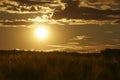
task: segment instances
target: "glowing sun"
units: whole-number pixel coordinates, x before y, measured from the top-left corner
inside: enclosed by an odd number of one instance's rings
[[[47,38],[48,36],[48,30],[46,26],[38,26],[35,30],[35,35],[38,39],[43,40]]]

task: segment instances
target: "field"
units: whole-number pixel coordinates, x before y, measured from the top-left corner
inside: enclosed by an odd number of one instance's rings
[[[107,49],[103,50],[99,53],[90,53],[82,54],[74,52],[58,52],[60,51],[46,52],[29,51],[19,50],[20,51],[14,50],[0,50],[0,80],[120,80],[120,50],[118,49]]]

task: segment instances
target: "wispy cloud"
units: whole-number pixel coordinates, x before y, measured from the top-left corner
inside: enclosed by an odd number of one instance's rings
[[[118,17],[120,14],[120,10],[108,10],[110,9],[104,10],[100,10],[95,8],[85,7],[76,7],[78,6],[74,7],[72,6],[70,7],[71,6],[67,7],[64,11],[59,12],[55,12],[53,16],[53,18],[58,19],[62,18],[73,19],[79,19],[94,20],[106,20],[119,19],[119,17]],[[109,16],[109,15],[118,16],[114,18]],[[71,12],[72,10],[72,14]]]
[[[60,12],[55,12],[53,16],[53,18],[58,19],[62,18],[71,19],[78,19],[93,20],[112,20],[119,19],[119,17],[118,17],[120,14],[120,7],[117,6],[120,6],[119,2],[118,4],[119,1],[113,0],[66,0],[64,1],[67,5],[66,8]],[[114,17],[112,17],[108,15],[117,16],[113,18]]]
[[[96,45],[80,45],[76,44],[72,45],[66,45],[68,44],[64,45],[66,44],[62,45],[50,45],[48,46],[53,48],[50,50],[55,50],[62,51],[75,52],[73,51],[77,52],[75,51],[79,52],[83,53],[82,52],[84,53],[85,51],[86,53],[89,52],[99,52],[99,51],[104,49],[107,48],[114,48],[112,49],[120,47],[120,44],[115,45],[111,44],[106,44],[102,45],[104,44]]]
[[[62,1],[56,0],[1,0],[0,3],[0,5],[1,11],[5,11],[11,13],[22,13],[20,14],[27,13],[51,13],[56,9],[63,9],[64,8],[64,4],[62,3],[60,2]]]
[[[38,15],[39,20],[45,18],[42,16],[46,16],[44,23],[45,22],[49,24],[56,24],[65,25],[63,24],[72,25],[90,24],[109,24],[120,23],[120,13],[119,0],[0,0],[0,20],[6,19],[4,20],[10,20],[15,19],[13,20],[17,23],[19,23],[14,20],[22,19],[29,20],[24,22],[29,22],[33,21],[33,23],[36,17],[36,20]],[[7,24],[8,22],[5,21],[3,24]],[[39,23],[41,22],[39,21],[35,21]],[[12,22],[11,23],[12,25]]]
[[[19,0],[13,0],[15,1],[10,0],[8,1],[2,1],[0,5],[1,11],[3,11],[11,13],[23,13],[21,14],[26,13],[47,13],[52,12],[52,9],[49,8],[49,6],[43,6],[46,4],[51,2],[42,2],[38,1],[40,2],[36,1],[24,0],[25,1]]]
[[[76,36],[76,37],[72,39],[74,40],[82,40],[88,38],[89,38],[89,37],[82,35],[78,36]]]
[[[9,19],[5,20],[0,20],[0,24],[6,26],[4,25],[8,26],[8,27],[12,25],[16,25],[16,28],[18,24],[19,26],[22,25],[26,25],[27,28],[28,26],[29,25],[40,24],[55,25],[80,25],[93,24],[102,25],[106,24],[110,24],[114,25],[115,24],[120,23],[120,22],[117,21],[119,20],[105,20],[101,21],[95,20],[82,20],[78,19],[80,20],[76,19],[68,19],[70,20],[66,19],[61,19],[57,20],[53,19],[48,19],[48,18],[47,14],[46,16],[44,15],[40,17],[38,16],[35,18],[21,19],[11,19],[13,20]],[[79,39],[77,38],[81,39],[88,38],[85,36],[76,36],[75,40],[76,39]],[[108,33],[110,33],[110,31],[105,32]]]

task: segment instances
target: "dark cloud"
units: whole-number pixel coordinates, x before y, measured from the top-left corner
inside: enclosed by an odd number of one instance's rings
[[[34,18],[38,16],[47,15],[51,18],[52,17],[54,19],[60,19],[67,18],[66,22],[70,22],[68,21],[67,20],[76,19],[93,20],[114,20],[115,22],[119,22],[119,20],[120,10],[118,6],[120,5],[120,3],[119,5],[120,0],[1,0],[0,3],[0,19],[20,19],[22,18],[26,19],[30,18]],[[72,20],[72,23],[77,22],[74,20]],[[118,7],[114,9],[113,9],[114,7]],[[61,20],[57,21],[59,22]],[[50,14],[52,15],[49,15]],[[79,22],[78,23],[79,25]]]
[[[80,7],[82,6],[78,7],[78,2],[80,1],[75,0],[77,1],[69,0],[65,0],[64,3],[65,1],[68,5],[65,10],[59,12],[55,12],[53,18],[58,19],[63,18],[72,19],[70,18],[75,19],[86,19],[90,20],[88,19],[99,20],[112,20],[113,18],[112,17],[108,17],[108,15],[120,15],[120,10],[116,10],[106,9],[105,10],[97,9],[93,7],[94,8],[87,6],[89,7],[85,6],[87,7]],[[118,19],[117,16],[116,19]]]
[[[0,23],[3,25],[29,25],[33,24],[33,22],[23,21],[1,21]]]
[[[39,13],[48,13],[53,12],[53,8],[54,9],[57,7],[61,7],[62,9],[62,3],[58,2],[58,0],[54,1],[56,0],[7,0],[3,1],[4,0],[0,1],[0,5],[1,11],[9,12],[12,13],[12,12],[15,13],[34,13],[32,12],[36,13],[34,12]]]
[[[85,1],[89,2],[87,3],[99,4],[119,4],[120,2],[120,0],[84,0]],[[83,1],[83,0],[82,0],[82,1]]]
[[[118,20],[116,20],[115,23],[120,23],[120,19]]]
[[[47,1],[35,0],[12,0],[18,2],[23,5],[25,4],[26,6],[26,4],[31,5],[38,5],[36,4],[40,5],[44,4],[53,3],[51,1]]]
[[[29,18],[35,18],[37,16],[42,16],[42,14],[40,13],[30,13],[24,14],[12,13],[4,12],[0,12],[0,20],[10,20],[23,19],[27,20]]]
[[[107,20],[105,19],[109,20],[114,18],[112,18],[107,16],[108,15],[120,15],[120,10],[100,10],[92,8],[86,7],[81,7],[79,8],[75,7],[77,8],[73,7],[69,7],[67,8],[63,11],[59,12],[55,12],[53,18],[57,19],[64,18],[71,19],[69,18],[76,19],[88,19],[103,20]]]

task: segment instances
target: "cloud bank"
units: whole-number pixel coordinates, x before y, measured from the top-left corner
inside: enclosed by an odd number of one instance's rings
[[[94,21],[95,22],[101,21],[107,23],[105,22],[115,23],[119,23],[120,21],[120,0],[0,0],[0,20],[5,20],[12,19],[16,20],[17,19],[23,19],[27,20],[28,18],[32,18],[30,19],[37,17],[37,16],[40,17],[44,15],[47,15],[49,20],[53,20],[54,18],[54,22],[62,24],[81,24],[80,20],[84,21],[85,20],[90,20],[90,22]]]

